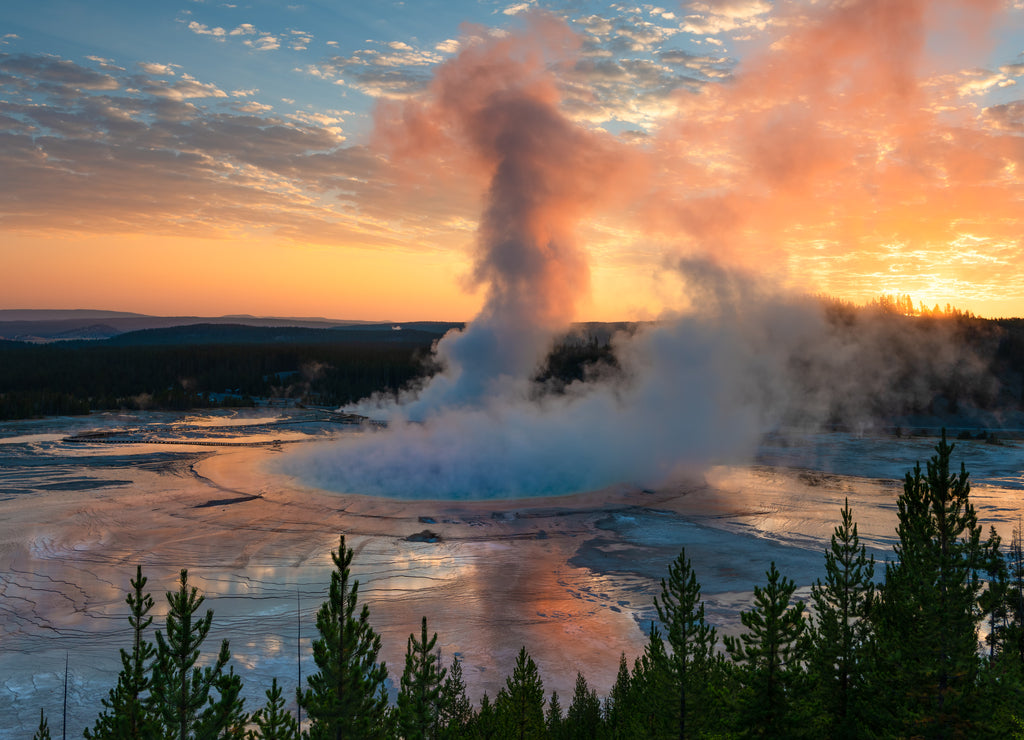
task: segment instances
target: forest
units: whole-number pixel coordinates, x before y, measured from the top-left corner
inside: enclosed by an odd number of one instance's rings
[[[0,342],[0,420],[50,415],[87,414],[92,410],[147,409],[177,410],[253,405],[253,398],[284,398],[339,407],[378,392],[394,392],[428,371],[429,349],[439,334],[418,331],[384,332],[294,329],[209,325],[177,329],[138,331],[103,341],[38,344]]]
[[[337,328],[265,327],[219,324],[202,324],[124,333],[106,340],[50,342],[46,344],[0,341],[0,420],[87,413],[91,411],[148,409],[181,410],[255,404],[257,399],[281,399],[309,405],[344,406],[375,394],[393,395],[438,371],[432,347],[453,324],[406,325],[400,332],[386,327]],[[1003,413],[1024,410],[1024,319],[982,319],[955,310],[908,313],[911,309],[896,300],[859,307],[825,299],[821,331],[791,348],[784,372],[799,393],[790,393],[780,424],[815,416],[817,421],[841,426],[866,417],[895,427],[903,415],[926,414],[949,420],[946,426],[959,426],[952,418],[965,409]],[[628,382],[617,358],[615,332],[637,333],[645,324],[578,324],[557,340],[532,377],[538,394],[559,393],[574,381]],[[865,372],[851,376],[849,363],[857,363]],[[769,347],[781,342],[768,336]],[[787,324],[775,328],[785,335]]]
[[[333,563],[327,599],[318,610],[312,653],[317,670],[287,692],[275,679],[262,705],[249,709],[241,697],[243,678],[231,664],[230,643],[225,639],[211,664],[197,663],[214,617],[182,569],[178,589],[169,593],[165,625],[154,630],[151,595],[140,567],[130,582],[120,672],[106,697],[96,699],[97,717],[85,738],[247,738],[553,738],[1024,738],[1024,543],[1019,525],[1007,547],[992,528],[986,533],[971,502],[968,472],[950,468],[954,448],[943,434],[930,461],[907,472],[898,501],[897,543],[882,565],[867,555],[847,502],[824,554],[825,578],[814,583],[808,605],[794,598],[795,584],[771,564],[742,617],[743,632],[720,639],[715,626],[705,620],[700,583],[683,549],[662,580],[645,651],[631,660],[619,655],[617,681],[603,697],[578,673],[572,697],[548,694],[528,647],[524,645],[498,693],[471,703],[458,659],[444,664],[425,615],[408,637],[404,663],[396,674],[378,658],[382,645],[352,573],[353,552],[342,533]],[[44,709],[34,738],[52,737]],[[398,697],[389,701],[389,683]]]

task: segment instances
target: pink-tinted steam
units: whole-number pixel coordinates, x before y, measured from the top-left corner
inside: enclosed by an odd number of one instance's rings
[[[608,197],[613,184],[623,180],[610,175],[625,168],[625,148],[603,133],[587,129],[568,119],[559,108],[559,95],[550,67],[571,52],[576,40],[563,24],[546,15],[534,16],[527,34],[496,37],[477,31],[463,40],[463,51],[440,67],[425,99],[383,110],[378,118],[379,138],[393,143],[404,157],[431,157],[472,167],[486,183],[486,197],[477,237],[471,283],[485,289],[485,306],[464,332],[450,334],[438,346],[437,355],[445,369],[406,410],[418,417],[448,405],[474,405],[502,386],[525,382],[550,346],[552,335],[568,326],[589,289],[588,256],[576,241],[578,222]]]

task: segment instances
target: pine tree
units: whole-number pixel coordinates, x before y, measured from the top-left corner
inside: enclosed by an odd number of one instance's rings
[[[1007,639],[1010,635],[1009,594],[1011,586],[1007,562],[1000,549],[1002,541],[993,525],[983,550],[985,561],[985,587],[979,597],[980,610],[987,615],[988,634],[984,637],[989,664],[1001,663],[1003,655],[1006,651]]]
[[[101,702],[104,710],[97,719],[92,730],[86,729],[83,734],[87,740],[126,740],[130,738],[150,738],[156,731],[156,719],[146,707],[146,700],[151,681],[152,661],[157,650],[145,637],[145,631],[151,624],[154,618],[148,614],[154,603],[153,597],[144,591],[147,580],[142,574],[141,566],[137,566],[136,579],[129,581],[133,590],[125,598],[130,610],[129,623],[133,632],[132,652],[120,649],[121,667],[117,684]]]
[[[297,691],[299,704],[307,713],[311,723],[309,735],[313,740],[330,739],[383,737],[387,730],[388,707],[385,685],[387,670],[385,664],[376,662],[381,646],[381,638],[369,624],[369,609],[365,604],[356,616],[359,580],[350,581],[350,568],[353,552],[346,544],[342,534],[338,551],[331,553],[335,568],[332,572],[328,598],[317,613],[317,628],[321,637],[313,642],[314,659],[319,671],[307,678],[308,689]]]
[[[773,561],[767,573],[767,587],[754,587],[754,609],[741,613],[741,622],[748,630],[737,638],[725,637],[725,646],[733,661],[737,664],[743,692],[740,698],[740,720],[749,735],[764,737],[794,736],[796,729],[789,724],[789,714],[795,685],[800,673],[805,624],[802,602],[789,603],[796,587],[793,581],[782,577]]]
[[[869,619],[875,598],[874,575],[874,558],[867,556],[865,547],[860,544],[857,528],[847,499],[841,512],[841,523],[834,529],[829,550],[825,554],[826,581],[818,580],[811,589],[816,615],[810,631],[811,647],[808,660],[811,682],[819,708],[817,715],[827,721],[827,733],[834,738],[862,737],[865,725],[872,712],[867,704],[865,683],[873,637],[872,623]]]
[[[422,617],[421,636],[418,641],[413,633],[409,636],[403,674],[400,680],[400,689],[397,699],[397,710],[399,729],[406,740],[424,740],[437,737],[439,724],[442,684],[447,672],[444,668],[439,669],[439,656],[433,651],[437,641],[437,634],[428,640],[427,633],[427,619]]]
[[[1003,593],[1003,602],[1000,610],[1004,621],[1000,635],[998,661],[1004,669],[1018,676],[1024,677],[1024,529],[1019,518],[1007,552],[1003,559],[1006,582]]]
[[[213,682],[217,697],[211,695],[208,700],[208,706],[201,712],[197,723],[196,738],[217,738],[217,740],[244,740],[249,717],[244,710],[244,700],[241,696],[243,685],[241,679],[232,668],[226,673],[220,673]]]
[[[584,676],[578,672],[574,689],[573,698],[566,715],[567,737],[573,740],[587,740],[597,737],[601,723],[601,706],[596,691],[591,690]]]
[[[988,633],[985,638],[986,656],[980,665],[976,703],[986,708],[983,716],[979,717],[977,727],[979,732],[987,732],[993,736],[1010,736],[1016,729],[1015,715],[1024,703],[1024,679],[1017,651],[1017,627],[1013,618],[1015,597],[1011,576],[1012,562],[1000,551],[1001,539],[993,526],[985,546],[986,560],[986,584],[979,599],[982,613],[988,613]]]
[[[903,493],[898,500],[898,543],[894,546],[897,562],[887,564],[885,582],[882,588],[877,628],[880,643],[882,695],[890,698],[887,715],[906,733],[933,736],[969,734],[976,729],[974,712],[979,662],[977,628],[983,616],[979,603],[982,585],[979,573],[984,570],[986,558],[974,506],[970,503],[968,475],[963,465],[959,474],[950,474],[949,467],[953,446],[948,444],[944,433],[923,475],[919,463],[905,478]]]
[[[618,672],[606,704],[605,717],[609,737],[614,739],[632,737],[630,728],[635,712],[635,708],[632,701],[631,677],[625,653],[621,653]]]
[[[213,616],[212,610],[207,610],[205,616],[195,620],[195,615],[206,598],[199,596],[196,587],[188,587],[187,570],[181,569],[178,592],[166,592],[169,608],[166,620],[166,634],[161,630],[156,632],[156,653],[150,700],[153,711],[159,717],[165,737],[181,740],[188,740],[194,736],[201,723],[207,723],[208,716],[203,713],[230,658],[228,641],[224,639],[214,665],[198,669],[196,665],[201,653],[201,647],[211,628]]]
[[[553,691],[550,698],[545,718],[545,724],[548,738],[552,740],[562,740],[564,734],[565,722],[557,692]]]
[[[298,722],[294,715],[285,708],[285,700],[275,677],[270,688],[266,691],[267,703],[252,715],[252,721],[256,728],[248,733],[249,740],[299,740],[300,735]]]
[[[674,713],[677,717],[679,740],[698,735],[701,719],[699,703],[704,694],[703,690],[707,685],[707,672],[717,641],[716,630],[704,621],[704,603],[700,601],[701,589],[684,548],[669,568],[669,578],[661,580],[661,602],[655,597],[654,604],[672,650],[668,657],[668,668],[674,680],[677,703]]]
[[[644,654],[637,658],[629,685],[629,702],[633,710],[623,728],[624,737],[669,738],[678,736],[678,719],[675,713],[678,700],[664,640],[659,629],[652,623],[648,642]]]
[[[542,737],[545,729],[544,718],[544,688],[536,665],[523,646],[518,655],[512,675],[506,678],[506,686],[501,689],[494,704],[503,736],[520,740]]]
[[[439,736],[443,738],[450,738],[463,737],[473,719],[473,710],[472,705],[466,694],[466,688],[463,676],[461,662],[458,657],[454,656],[446,677],[442,685],[439,708],[440,722],[440,729]]]
[[[471,737],[481,740],[490,740],[499,736],[499,718],[497,714],[495,706],[490,700],[486,692],[485,692],[481,700],[480,709],[475,715],[471,724]]]
[[[38,728],[33,736],[33,740],[51,740],[51,735],[45,715],[44,711],[41,707],[40,712],[40,722]]]

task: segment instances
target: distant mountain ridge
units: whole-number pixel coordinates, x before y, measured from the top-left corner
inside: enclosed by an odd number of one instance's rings
[[[219,324],[261,327],[295,327],[315,329],[330,329],[338,327],[391,326],[393,322],[380,322],[357,320],[336,320],[319,317],[259,317],[247,315],[234,315],[215,317],[187,316],[157,316],[126,312],[96,310],[0,309],[0,340],[26,341],[40,343],[56,341],[108,339],[129,332],[153,329],[163,329],[200,324]]]
[[[450,329],[463,325],[438,322],[414,322],[403,325],[379,324],[341,325],[328,328],[293,326],[257,326],[235,323],[202,323],[126,332],[104,340],[102,344],[110,346],[138,346],[268,344],[299,344],[378,343],[428,346]]]

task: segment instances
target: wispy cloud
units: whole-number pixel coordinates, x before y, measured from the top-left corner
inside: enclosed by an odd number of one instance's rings
[[[766,0],[697,0],[684,3],[686,12],[680,28],[685,32],[700,36],[715,35],[733,32],[741,32],[753,30],[764,31],[771,21],[772,4]]]
[[[206,35],[214,37],[222,42],[227,35],[227,31],[221,27],[214,27],[212,28],[196,21],[190,21],[187,26],[189,30],[198,35]]]
[[[361,49],[346,57],[335,56],[322,63],[308,66],[305,73],[327,80],[342,80],[348,85],[372,97],[397,99],[407,97],[423,90],[431,76],[429,68],[441,62],[444,57],[439,50],[417,48],[405,42],[391,41],[376,44],[376,48]]]
[[[196,21],[190,21],[187,25],[188,29],[194,33],[213,37],[219,41],[225,41],[232,38],[240,38],[244,45],[256,51],[272,51],[280,49],[282,44],[279,35],[261,30],[251,23],[242,23],[229,30],[219,26],[211,27]],[[294,50],[306,50],[313,37],[305,32],[287,31],[288,45]]]
[[[139,62],[138,67],[148,74],[153,75],[159,75],[174,76],[176,73],[175,69],[181,67],[179,65],[145,62]]]

